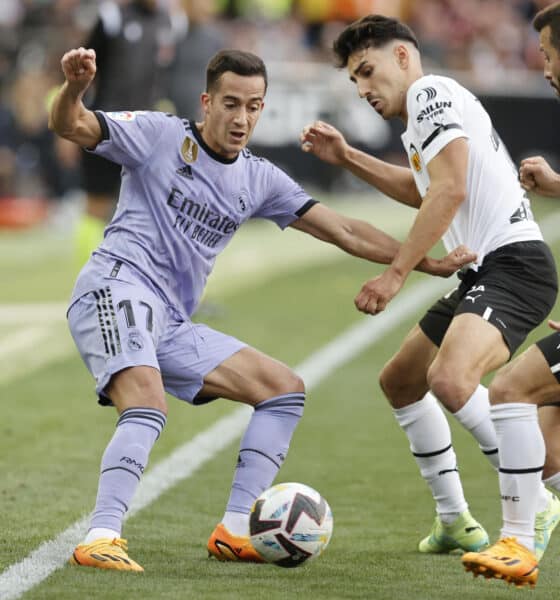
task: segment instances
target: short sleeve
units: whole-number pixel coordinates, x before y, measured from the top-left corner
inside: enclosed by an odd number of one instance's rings
[[[266,161],[266,166],[270,169],[268,185],[264,200],[257,211],[252,216],[257,217],[266,218],[275,222],[280,228],[284,229],[294,221],[302,216],[317,202],[308,195],[299,184],[298,184],[282,170]]]
[[[462,137],[469,138],[464,130],[463,103],[463,98],[451,85],[432,78],[422,78],[410,87],[407,101],[408,115],[408,131],[412,130],[415,138],[420,140],[422,156],[426,165],[448,144],[453,140]]]
[[[133,111],[110,112],[96,111],[95,114],[99,121],[102,131],[102,141],[91,151],[118,164],[134,168],[146,162],[153,152],[163,135],[173,127],[173,120],[163,113],[142,111]]]

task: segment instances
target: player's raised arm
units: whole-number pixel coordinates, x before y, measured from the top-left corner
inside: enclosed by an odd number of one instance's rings
[[[418,208],[421,203],[421,198],[416,188],[411,170],[407,167],[398,166],[378,159],[349,145],[341,133],[335,127],[321,121],[317,121],[304,128],[300,137],[301,147],[303,151],[311,153],[327,163],[344,167],[358,177],[375,187],[388,196],[404,204]]]
[[[71,50],[63,55],[61,64],[66,80],[54,100],[49,117],[49,128],[61,136],[84,147],[93,148],[102,140],[102,132],[99,123],[94,113],[86,109],[82,101],[83,96],[93,80],[96,72],[95,50],[80,48]]]
[[[383,264],[390,264],[397,254],[401,245],[399,242],[384,232],[361,220],[346,217],[321,204],[316,204],[300,218],[292,223],[292,227],[309,234],[321,240],[334,244],[350,254],[375,262]],[[416,270],[443,277],[448,277],[467,264],[476,260],[476,255],[465,247],[461,245],[442,259],[435,259],[428,257],[422,258],[415,267]]]
[[[524,159],[521,163],[519,171],[521,185],[525,190],[536,193],[542,196],[551,197],[560,197],[560,174],[556,173],[542,156],[537,156]]]

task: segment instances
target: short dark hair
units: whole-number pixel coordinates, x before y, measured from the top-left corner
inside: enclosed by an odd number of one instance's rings
[[[419,50],[419,45],[416,36],[410,27],[393,18],[377,15],[368,15],[354,22],[345,28],[334,42],[333,47],[338,66],[342,68],[347,66],[350,55],[357,51],[372,47],[379,48],[394,40],[402,40],[410,42]]]
[[[533,26],[537,32],[541,32],[545,27],[550,26],[551,33],[550,38],[551,43],[556,50],[560,50],[560,3],[556,3],[543,9],[537,13],[533,21]]]
[[[212,57],[207,67],[206,76],[206,90],[207,92],[214,88],[220,78],[224,73],[229,71],[242,76],[262,76],[264,80],[266,92],[268,81],[266,67],[261,58],[249,52],[225,49],[220,51]]]

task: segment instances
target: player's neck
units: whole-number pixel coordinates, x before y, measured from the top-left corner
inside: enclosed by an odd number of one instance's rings
[[[223,149],[208,132],[208,128],[205,127],[204,121],[202,122],[192,123],[192,129],[195,137],[199,143],[203,148],[213,159],[226,164],[230,164],[236,161],[239,153],[224,153]]]
[[[407,79],[407,83],[406,88],[403,93],[402,104],[402,108],[400,113],[398,116],[403,122],[406,126],[408,121],[407,100],[408,91],[413,84],[418,80],[424,76],[422,67],[419,65],[410,70],[409,76]]]

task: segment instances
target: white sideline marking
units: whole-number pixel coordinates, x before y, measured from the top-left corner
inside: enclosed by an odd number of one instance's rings
[[[46,325],[36,324],[25,326],[13,333],[8,334],[0,343],[0,386],[20,377],[27,376],[32,372],[57,360],[61,360],[75,352],[75,346],[68,330],[60,331],[59,327],[50,323]]]
[[[53,302],[51,303],[28,303],[6,304],[0,304],[0,325],[4,323],[10,324],[17,323],[42,323],[56,321],[64,321],[66,317],[67,302]]]
[[[310,390],[340,367],[378,340],[427,301],[451,288],[454,280],[430,278],[408,289],[407,293],[393,300],[382,316],[364,318],[311,356],[295,369],[306,382],[306,388]],[[142,480],[126,517],[132,516],[148,506],[175,484],[191,475],[242,434],[250,414],[249,407],[243,407],[235,410],[185,444],[179,447],[168,457],[153,467]],[[82,540],[90,517],[84,517],[59,534],[56,538],[43,543],[21,561],[7,568],[0,576],[0,599],[5,600],[14,600],[47,578],[66,563],[76,544]],[[546,239],[552,243],[560,237],[560,214],[556,213],[541,223],[541,228]]]
[[[365,317],[311,356],[295,369],[306,382],[306,388],[310,390],[341,366],[379,339],[428,300],[448,289],[452,284],[450,280],[428,279],[413,287],[404,295],[396,298],[389,306],[382,317]],[[140,484],[127,516],[131,517],[149,505],[178,482],[190,476],[241,435],[245,428],[252,409],[247,407],[240,407],[177,449],[168,457],[149,470]],[[0,599],[5,600],[14,600],[44,580],[64,565],[76,545],[83,539],[89,520],[88,515],[73,524],[55,538],[43,543],[25,558],[9,567],[0,576]]]
[[[63,359],[75,352],[75,346],[67,329],[61,332],[61,327],[65,320],[66,303],[54,302],[44,303],[0,304],[0,325],[19,326],[17,330],[7,334],[0,340],[0,386],[60,359]]]
[[[49,326],[40,326],[33,325],[26,326],[4,337],[0,342],[0,360],[20,352],[25,351],[32,347],[34,347],[49,336]]]

